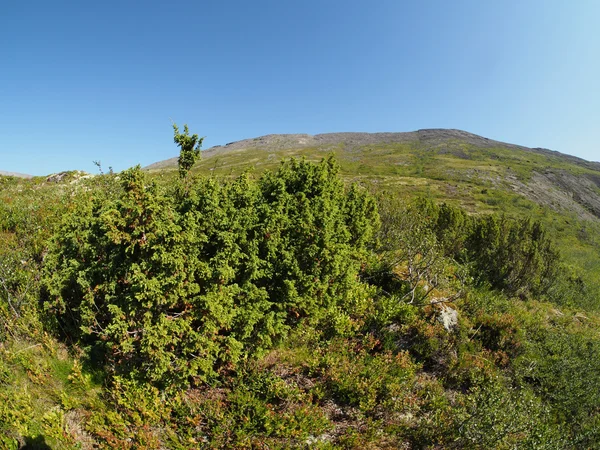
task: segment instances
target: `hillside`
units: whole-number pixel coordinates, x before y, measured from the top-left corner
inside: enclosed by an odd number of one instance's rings
[[[202,158],[193,169],[198,174],[224,176],[236,175],[249,168],[257,172],[275,168],[283,158],[302,157],[315,162],[330,154],[334,155],[347,182],[358,182],[375,192],[385,192],[407,198],[419,196],[458,206],[472,213],[503,213],[518,217],[530,217],[542,221],[554,236],[566,257],[574,266],[585,272],[590,279],[600,279],[600,164],[546,149],[532,148],[496,141],[460,130],[438,129],[427,129],[413,132],[399,133],[334,133],[311,136],[306,134],[270,135],[231,143],[202,151]],[[177,168],[177,158],[172,158],[144,167],[152,173],[168,174]]]
[[[597,448],[600,443],[600,264],[599,164],[553,152],[501,143],[456,130],[423,130],[411,133],[345,133],[321,135],[272,135],[208,149],[192,169],[172,159],[151,166],[92,176],[74,171],[29,179],[0,176],[0,448],[163,449],[269,448],[276,449],[564,449]],[[199,138],[174,128],[176,141],[189,158]]]
[[[225,173],[245,167],[265,168],[274,166],[281,157],[302,156],[315,160],[332,152],[341,164],[346,175],[352,177],[385,177],[385,181],[394,183],[392,176],[407,183],[411,177],[414,185],[420,185],[425,180],[438,191],[438,196],[452,198],[454,187],[446,182],[487,186],[513,192],[537,203],[559,211],[564,210],[576,213],[578,217],[591,220],[600,218],[600,164],[546,149],[525,147],[496,141],[460,130],[438,129],[427,129],[413,132],[397,133],[331,133],[312,136],[304,134],[269,135],[230,143],[226,145],[212,147],[202,152],[202,161],[196,166],[199,172],[215,171]],[[177,157],[148,165],[145,169],[151,171],[177,168]]]

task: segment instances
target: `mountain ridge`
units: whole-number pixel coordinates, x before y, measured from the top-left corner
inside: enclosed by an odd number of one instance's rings
[[[5,176],[29,179],[34,177],[31,175],[15,172],[6,171],[0,170],[0,176]]]
[[[202,150],[202,157],[208,158],[230,152],[249,149],[266,150],[278,150],[304,148],[314,146],[336,146],[343,145],[347,150],[366,145],[398,143],[420,142],[425,145],[441,145],[446,141],[459,140],[466,144],[482,148],[491,148],[498,147],[528,151],[549,156],[567,159],[575,164],[595,170],[600,170],[600,162],[589,161],[578,157],[553,150],[539,147],[529,147],[495,140],[462,130],[456,129],[433,128],[404,132],[340,132],[324,133],[313,135],[300,133],[296,134],[272,134],[230,142],[224,145],[218,145]],[[143,169],[152,170],[176,166],[178,157],[174,157],[147,165]]]

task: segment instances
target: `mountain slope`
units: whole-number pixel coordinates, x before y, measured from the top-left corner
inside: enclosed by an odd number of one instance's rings
[[[346,150],[355,149],[367,145],[401,143],[424,142],[434,146],[449,140],[459,140],[469,144],[481,147],[487,147],[502,146],[523,149],[527,148],[510,144],[502,143],[460,130],[442,129],[426,129],[412,132],[389,132],[371,133],[349,132],[320,134],[316,135],[300,134],[273,134],[229,143],[223,146],[215,146],[203,151],[203,157],[208,158],[233,152],[251,149],[266,151],[272,150],[295,149],[314,147],[321,147],[333,149],[341,147]],[[149,165],[145,169],[152,170],[177,166],[177,157],[165,160]]]
[[[318,147],[342,148],[346,150],[354,149],[369,145],[401,143],[420,143],[431,149],[448,144],[457,143],[482,148],[503,148],[520,150],[563,160],[587,168],[600,171],[600,162],[590,162],[580,158],[543,148],[532,148],[493,140],[461,130],[451,129],[423,129],[418,131],[408,132],[388,132],[370,133],[352,132],[330,133],[314,135],[304,134],[273,134],[229,143],[223,146],[215,146],[202,151],[203,157],[208,158],[225,154],[236,151],[242,151],[250,149],[261,150],[272,150],[295,149]],[[177,166],[177,156],[166,160],[154,163],[145,168],[150,170]]]
[[[8,176],[20,178],[24,178],[28,179],[33,177],[31,175],[13,172],[4,171],[0,170],[0,176]]]
[[[194,173],[230,176],[251,169],[258,172],[276,167],[283,158],[303,157],[316,162],[331,153],[340,165],[342,174],[348,182],[358,182],[374,192],[407,198],[422,196],[461,207],[474,215],[494,212],[540,220],[554,237],[567,261],[591,279],[600,278],[600,164],[546,149],[532,148],[500,142],[463,131],[447,129],[428,129],[402,133],[331,133],[312,136],[304,134],[269,135],[210,148],[202,152],[202,160],[195,165]],[[177,166],[177,157],[149,165],[145,169],[165,177],[174,176]]]
[[[413,132],[399,133],[331,133],[312,136],[305,134],[269,135],[213,147],[202,152],[203,159],[196,167],[200,171],[236,172],[246,166],[265,167],[275,165],[282,157],[304,156],[310,159],[318,159],[327,153],[334,153],[348,176],[388,177],[393,176],[404,178],[403,183],[422,185],[425,180],[431,187],[437,186],[439,198],[451,197],[456,185],[443,185],[442,181],[486,186],[510,192],[557,211],[564,210],[575,213],[578,218],[592,220],[600,218],[600,164],[546,149],[525,147],[492,140],[460,130],[428,129]],[[177,168],[177,157],[146,166],[147,171]]]

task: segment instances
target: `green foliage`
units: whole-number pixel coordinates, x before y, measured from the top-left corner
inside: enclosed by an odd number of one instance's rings
[[[527,219],[512,221],[503,216],[488,216],[477,220],[473,232],[468,238],[467,249],[469,259],[473,261],[475,270],[482,279],[490,283],[492,287],[504,290],[511,294],[517,294],[525,296],[532,295],[537,296],[546,293],[557,276],[559,257],[558,253],[539,222],[533,222]]]
[[[0,180],[0,447],[108,448],[597,448],[600,441],[598,319],[593,260],[586,275],[571,255],[581,251],[583,260],[596,243],[595,226],[557,216],[505,191],[478,172],[491,157],[469,147],[459,147],[467,159],[459,161],[479,175],[455,175],[450,186],[436,150],[422,155],[409,144],[372,146],[367,152],[386,161],[348,160],[349,151],[340,153],[345,170],[361,168],[361,184],[370,177],[395,192],[379,205],[381,225],[374,200],[356,185],[344,186],[338,165],[329,158],[318,165],[298,160],[285,161],[277,170],[253,177],[248,173],[226,179],[189,177],[193,160],[177,180],[176,173],[152,176],[137,169],[83,180],[73,176],[56,183],[35,180]],[[464,209],[419,198],[405,200],[418,191],[438,200],[450,192],[470,210],[487,213],[469,216]],[[568,268],[549,240],[576,228],[577,239],[568,241]],[[457,310],[458,324],[448,331],[440,322],[439,313],[447,306]],[[180,143],[197,152],[200,143],[185,128]],[[46,331],[54,331],[68,342],[71,354]],[[41,275],[43,279],[44,314],[38,310]],[[225,155],[223,163],[242,166],[236,155]],[[509,153],[498,151],[498,159],[517,163]],[[504,217],[487,214],[496,208],[508,210]],[[207,168],[223,169],[204,160],[196,168]],[[319,159],[322,149],[311,149],[307,155]],[[545,224],[518,217],[523,211]],[[561,257],[567,245],[563,234],[560,243]],[[529,169],[516,172],[524,181]]]
[[[248,364],[235,378],[229,378],[217,389],[200,388],[181,391],[168,397],[151,386],[117,378],[111,393],[111,399],[116,405],[115,411],[98,411],[89,417],[87,429],[97,440],[101,448],[127,448],[132,447],[155,448],[252,448],[259,446],[274,448],[302,448],[308,436],[320,434],[328,428],[330,421],[314,402],[313,396],[270,371],[264,372]]]
[[[366,336],[362,341],[343,340],[339,339],[329,343],[326,348],[319,349],[319,358],[312,369],[314,373],[324,378],[326,388],[338,404],[354,406],[367,413],[371,413],[377,408],[385,407],[391,409],[401,410],[404,405],[403,400],[408,394],[412,386],[411,382],[416,368],[406,352],[394,353],[390,351],[385,351],[375,354],[372,350],[381,344],[371,336]]]
[[[542,403],[530,391],[520,391],[503,385],[499,379],[481,387],[477,387],[465,398],[464,409],[460,410],[456,418],[459,435],[458,441],[461,448],[485,449],[495,448],[500,449],[518,448],[527,449],[555,449],[567,447],[567,441],[563,436],[560,429],[553,426],[548,408]]]
[[[405,272],[403,278],[409,286],[410,301],[414,301],[416,292],[421,292],[421,298],[425,298],[431,290],[442,287],[452,278],[448,273],[448,266],[462,264],[480,284],[489,284],[492,288],[504,291],[511,295],[518,295],[524,298],[550,294],[555,288],[559,275],[564,269],[558,252],[541,223],[527,219],[511,219],[505,216],[492,215],[469,217],[461,210],[445,204],[439,206],[430,201],[418,200],[410,204],[384,199],[381,208],[382,225],[380,235],[383,253],[387,258],[387,272]],[[462,278],[461,283],[466,282],[459,267],[454,273],[454,278]]]
[[[443,289],[452,277],[448,270],[451,261],[443,254],[443,247],[435,233],[432,214],[423,207],[429,206],[433,209],[433,204],[425,203],[409,204],[381,196],[379,207],[382,225],[378,236],[380,244],[380,262],[372,275],[387,292],[395,291],[394,286],[400,280],[399,300],[420,304],[436,289]]]
[[[87,382],[76,387],[69,377],[73,363],[65,348],[59,345],[48,335],[30,337],[36,340],[36,344],[20,339],[12,338],[3,342],[0,351],[0,436],[4,437],[5,441],[0,440],[0,448],[11,448],[11,442],[19,447],[36,443],[44,443],[52,448],[63,449],[75,448],[78,442],[76,431],[80,425],[78,409],[88,407],[97,394],[99,387]]]
[[[495,358],[511,377],[513,385],[525,391],[524,397],[530,402],[540,402],[536,408],[543,408],[546,425],[540,424],[540,430],[552,423],[560,432],[563,444],[553,448],[594,448],[598,446],[599,438],[598,382],[600,341],[597,331],[598,322],[571,310],[559,311],[554,305],[529,301],[524,303],[512,300],[493,292],[477,291],[472,294],[464,312],[473,318],[473,330],[469,340],[480,343],[489,350],[488,360],[505,353],[505,358]],[[488,385],[483,385],[480,389],[487,389]]]
[[[34,314],[37,291],[36,265],[30,256],[27,248],[23,248],[14,234],[0,232],[0,337],[5,339],[10,335],[27,331],[18,328],[19,320],[22,316],[30,316]]]
[[[180,178],[185,178],[200,156],[200,150],[204,138],[199,138],[198,134],[189,135],[189,130],[187,125],[184,125],[184,132],[180,133],[177,125],[173,123],[174,135],[174,141],[180,148],[180,155],[178,160],[179,172]]]
[[[553,408],[560,421],[565,421],[571,425],[571,441],[581,448],[592,447],[600,441],[599,407],[600,403],[600,340],[580,332],[568,333],[561,331],[550,332],[546,329],[538,338],[530,342],[527,353],[517,361],[519,373]]]
[[[429,212],[434,223],[432,227],[443,253],[456,259],[461,260],[468,239],[474,224],[477,220],[467,215],[463,209],[450,206],[446,203],[436,206],[429,202],[422,202],[422,208]]]
[[[222,184],[213,179],[202,179],[189,186],[185,195],[169,192],[147,179],[137,167],[120,174],[122,189],[114,199],[90,199],[85,192],[77,201],[50,245],[45,266],[46,309],[57,316],[59,326],[67,336],[101,348],[106,355],[109,369],[166,386],[186,382],[195,377],[200,383],[214,378],[218,372],[235,366],[239,360],[268,349],[302,318],[315,321],[333,318],[347,308],[366,308],[370,291],[360,288],[358,275],[368,242],[377,226],[375,203],[366,194],[354,188],[347,192],[337,176],[337,166],[331,158],[318,165],[292,160],[254,182],[246,174],[233,181]]]

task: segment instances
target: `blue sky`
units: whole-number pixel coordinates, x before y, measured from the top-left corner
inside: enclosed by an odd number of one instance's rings
[[[272,133],[318,133],[344,131],[410,131],[422,128],[459,128],[494,139],[535,147],[545,147],[593,160],[600,160],[600,4],[597,0],[415,1],[259,0],[251,1],[51,1],[2,2],[0,12],[0,169],[40,175],[67,169],[95,170],[92,160],[120,171],[137,163],[144,165],[179,154],[172,140],[171,119],[206,137],[203,148]]]

